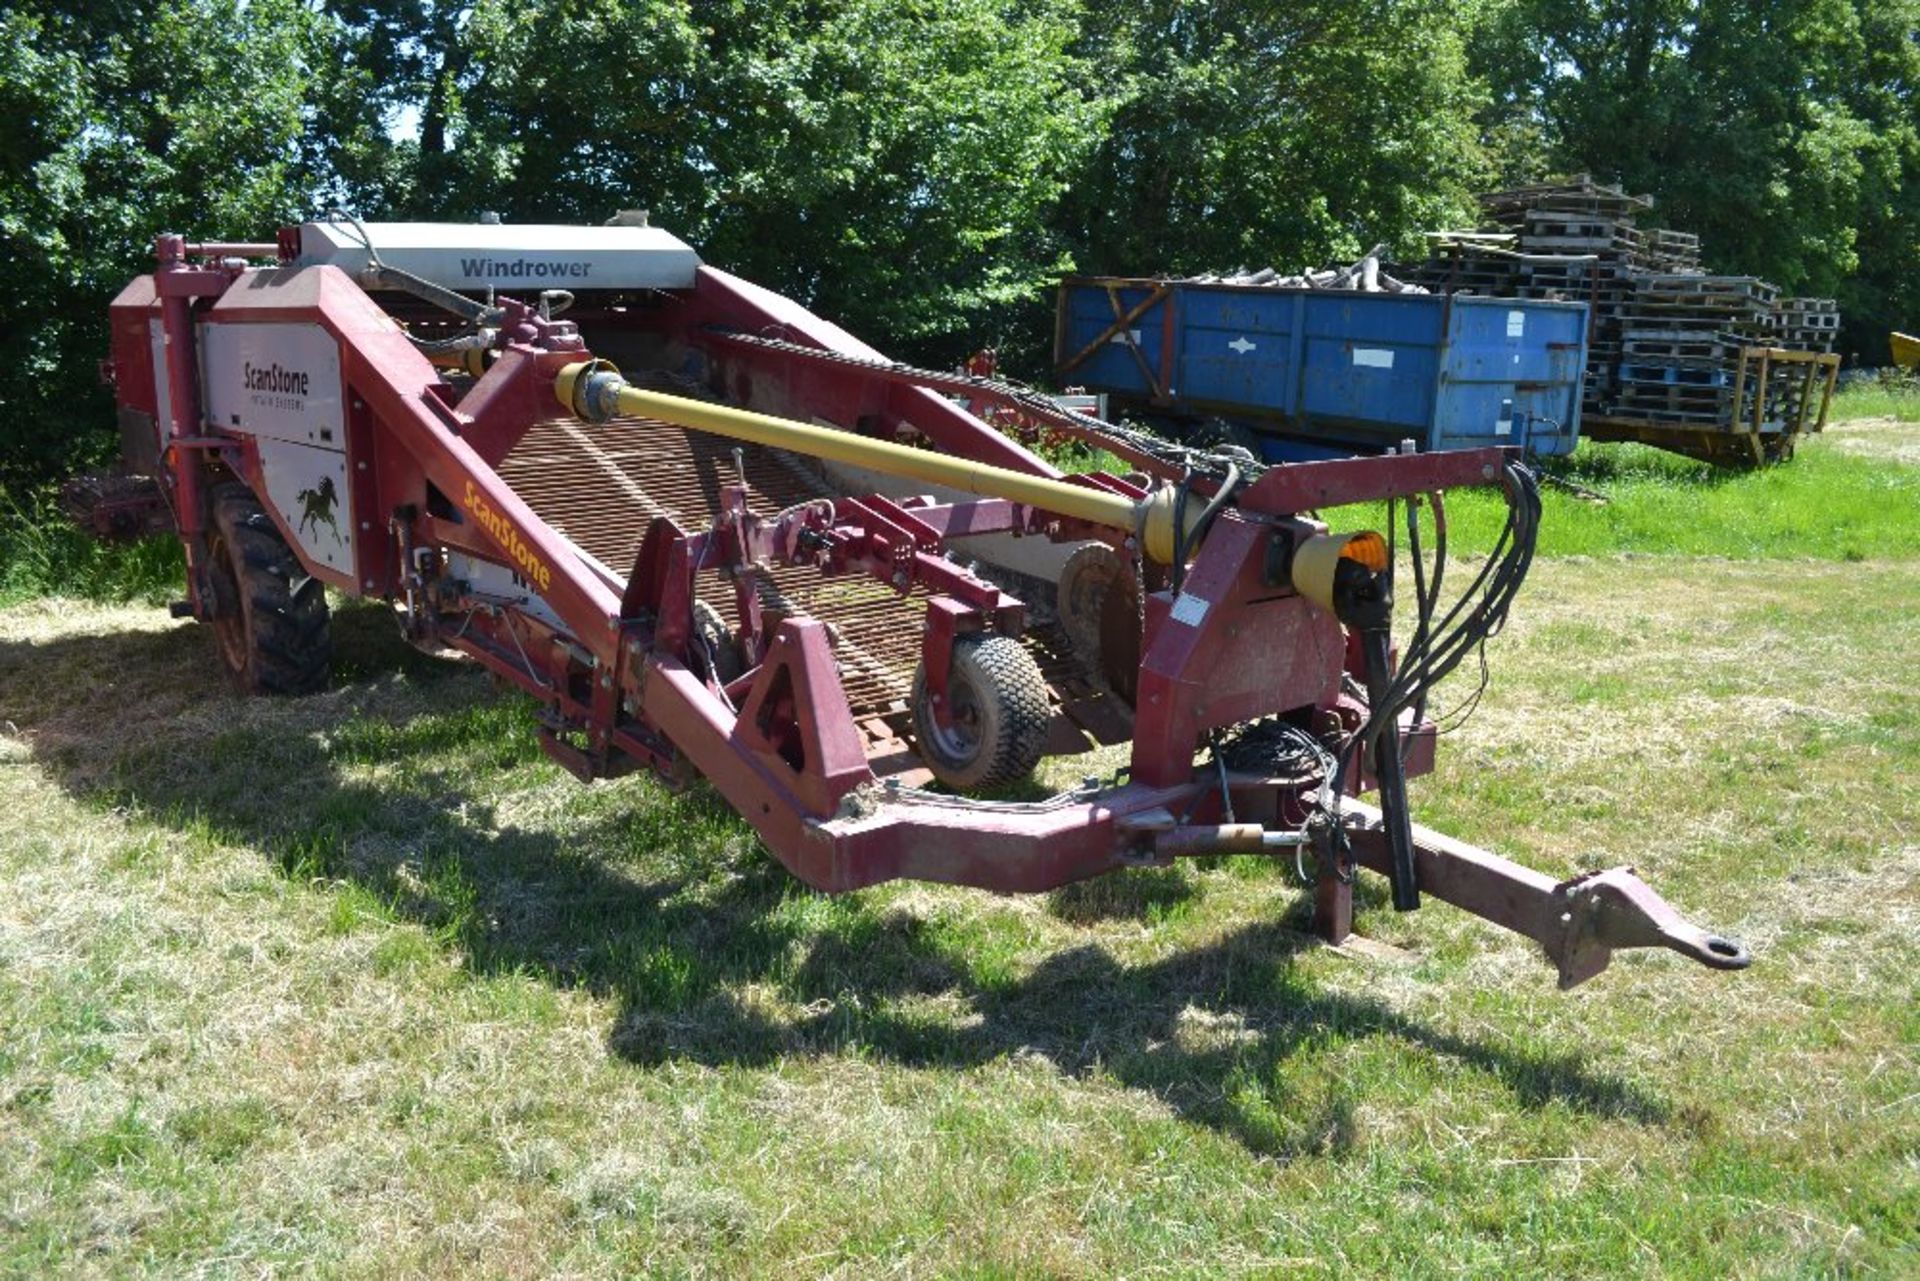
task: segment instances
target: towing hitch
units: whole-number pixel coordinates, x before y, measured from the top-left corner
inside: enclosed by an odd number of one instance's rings
[[[1559,880],[1414,823],[1411,827],[1416,881],[1422,891],[1535,940],[1558,969],[1560,987],[1567,990],[1603,972],[1615,950],[1662,946],[1716,970],[1742,970],[1751,964],[1751,955],[1742,943],[1692,925],[1627,866]],[[1348,799],[1342,806],[1343,823],[1356,863],[1390,876],[1392,861],[1390,830],[1377,807]],[[1351,888],[1336,881],[1330,868],[1323,866],[1317,925],[1330,942],[1341,942],[1350,930],[1350,902],[1330,905],[1329,900],[1346,898]]]

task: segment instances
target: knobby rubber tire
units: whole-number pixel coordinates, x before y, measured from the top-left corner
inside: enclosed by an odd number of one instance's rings
[[[927,696],[924,662],[916,671],[911,698],[913,725],[919,752],[938,780],[957,790],[989,789],[1022,779],[1032,772],[1043,754],[1052,715],[1047,685],[1034,659],[1016,639],[998,635],[967,635],[956,639],[949,669],[949,695],[956,703],[970,696],[977,737],[970,750],[954,750],[936,725]]]
[[[253,493],[242,484],[219,486],[212,496],[215,573],[228,575],[221,594],[233,593],[229,606],[237,612],[216,626],[241,629],[237,634],[229,631],[217,647],[232,678],[245,693],[296,696],[317,692],[328,685],[331,661],[330,616],[323,583],[307,573]]]

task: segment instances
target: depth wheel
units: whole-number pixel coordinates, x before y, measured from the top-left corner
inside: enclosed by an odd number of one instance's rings
[[[938,780],[957,790],[991,789],[1026,777],[1042,757],[1051,716],[1047,686],[1034,659],[1015,638],[996,635],[966,635],[955,640],[948,676],[949,726],[937,725],[927,695],[924,661],[917,670],[912,690],[912,714],[916,741],[923,758]]]
[[[1105,544],[1089,543],[1074,551],[1064,566],[1057,590],[1057,615],[1075,650],[1090,671],[1098,672],[1115,692],[1131,705],[1139,660],[1139,591],[1132,566]]]
[[[228,484],[213,492],[212,528],[209,533],[210,570],[217,613],[212,625],[218,654],[236,686],[248,694],[301,695],[324,689],[331,673],[330,617],[322,582],[308,575],[252,492],[242,485]]]

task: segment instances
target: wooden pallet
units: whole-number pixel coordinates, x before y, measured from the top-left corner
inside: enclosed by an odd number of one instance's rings
[[[1720,361],[1694,361],[1676,360],[1659,364],[1628,362],[1621,362],[1618,367],[1620,383],[1632,386],[1663,387],[1672,386],[1729,387],[1734,373]]]
[[[1666,229],[1647,230],[1642,266],[1648,271],[1669,275],[1698,274],[1701,264],[1700,240],[1697,235]]]
[[[1735,358],[1744,344],[1739,336],[1712,329],[1701,330],[1629,328],[1623,331],[1622,351],[1625,356],[1652,361],[1691,360],[1719,360]]]

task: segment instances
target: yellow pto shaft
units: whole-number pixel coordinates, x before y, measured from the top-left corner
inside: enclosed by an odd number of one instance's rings
[[[836,429],[634,387],[602,362],[582,362],[565,366],[556,377],[555,391],[561,403],[578,416],[597,422],[616,415],[641,417],[988,497],[998,498],[1136,535],[1148,556],[1163,564],[1173,560],[1173,490],[1165,487],[1140,500]],[[1187,520],[1190,533],[1205,504],[1199,499],[1188,504]]]

